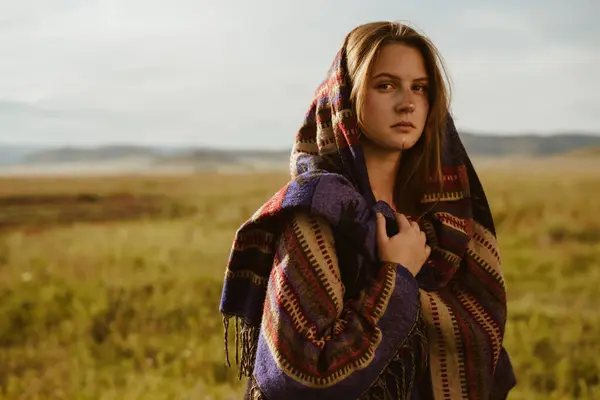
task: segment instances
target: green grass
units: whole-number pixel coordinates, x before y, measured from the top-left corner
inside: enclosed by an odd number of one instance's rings
[[[244,384],[236,379],[236,370],[224,367],[222,322],[217,312],[224,270],[234,232],[251,213],[286,181],[286,175],[197,175],[173,177],[80,178],[0,180],[0,196],[75,196],[84,192],[106,197],[118,193],[130,193],[138,199],[162,199],[163,212],[142,212],[123,219],[85,219],[86,213],[98,213],[98,208],[79,207],[81,218],[50,224],[44,204],[28,209],[27,224],[13,225],[0,236],[0,399],[239,399]],[[597,291],[600,281],[600,209],[597,198],[600,193],[600,174],[571,174],[564,180],[553,170],[526,173],[486,169],[481,174],[496,219],[509,299],[509,320],[505,343],[514,363],[519,383],[510,399],[600,399],[600,312]],[[36,217],[45,223],[35,228]]]

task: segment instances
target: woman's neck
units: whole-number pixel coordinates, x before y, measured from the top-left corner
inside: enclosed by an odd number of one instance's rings
[[[371,188],[375,198],[378,201],[384,201],[395,209],[394,198],[394,192],[398,170],[399,170],[402,152],[398,151],[391,151],[383,149],[372,144],[363,142],[363,151]]]

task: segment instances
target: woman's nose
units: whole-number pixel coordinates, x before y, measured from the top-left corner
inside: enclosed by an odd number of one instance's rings
[[[397,101],[396,106],[396,111],[402,113],[409,112],[409,113],[414,111],[415,107],[411,91],[409,90],[399,92]]]

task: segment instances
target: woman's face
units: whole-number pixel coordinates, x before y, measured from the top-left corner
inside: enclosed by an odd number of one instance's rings
[[[388,44],[383,47],[375,60],[367,81],[367,88],[362,113],[362,130],[369,143],[385,150],[398,151],[410,149],[420,138],[424,129],[429,110],[428,95],[428,80],[423,58],[418,50],[403,44]]]

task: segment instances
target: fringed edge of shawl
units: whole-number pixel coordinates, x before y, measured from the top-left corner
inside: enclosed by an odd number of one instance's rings
[[[410,351],[409,363],[413,366],[408,383],[405,378],[405,368],[403,364],[401,375],[397,376],[386,366],[374,383],[360,398],[360,400],[393,400],[388,398],[388,379],[392,377],[404,399],[410,399],[415,383],[417,368],[421,368],[421,373],[427,368],[429,355],[428,344],[421,308],[419,308],[418,316],[408,337],[415,335],[418,339],[419,351],[415,350],[413,340],[406,340],[399,348],[396,355],[406,348]],[[228,335],[230,319],[235,317],[235,343],[236,365],[239,365],[238,379],[242,380],[243,376],[252,379],[260,328],[247,323],[244,319],[237,316],[223,314],[224,334],[224,341],[226,364],[230,368],[228,345]],[[250,398],[261,399],[260,391],[256,385]],[[417,352],[424,358],[417,360]],[[238,353],[241,339],[241,355]],[[395,361],[396,356],[389,361]]]
[[[388,381],[392,379],[396,386],[396,391],[401,395],[400,399],[409,400],[413,392],[417,376],[417,371],[419,368],[421,374],[427,370],[429,355],[428,340],[421,310],[419,309],[417,319],[408,337],[415,335],[418,339],[419,350],[417,351],[413,346],[415,341],[409,340],[404,342],[374,383],[358,400],[396,400],[389,397]],[[394,374],[388,366],[393,362],[397,362],[400,361],[402,368],[400,374]],[[407,383],[406,379],[406,371],[405,362],[408,361],[412,366],[411,375]],[[408,360],[398,357],[399,353],[408,348],[409,354]],[[417,359],[417,352],[424,358]]]
[[[246,389],[243,400],[263,400],[266,398],[265,397],[257,383],[255,379],[252,376],[248,378]]]
[[[223,314],[225,359],[227,367],[231,367],[229,356],[228,335],[230,322],[231,318],[235,318],[235,353],[236,365],[239,365],[238,378],[240,380],[244,377],[250,377],[253,372],[257,348],[260,327],[254,326],[245,321],[244,319],[237,316]],[[241,355],[240,352],[240,344],[241,346]]]

